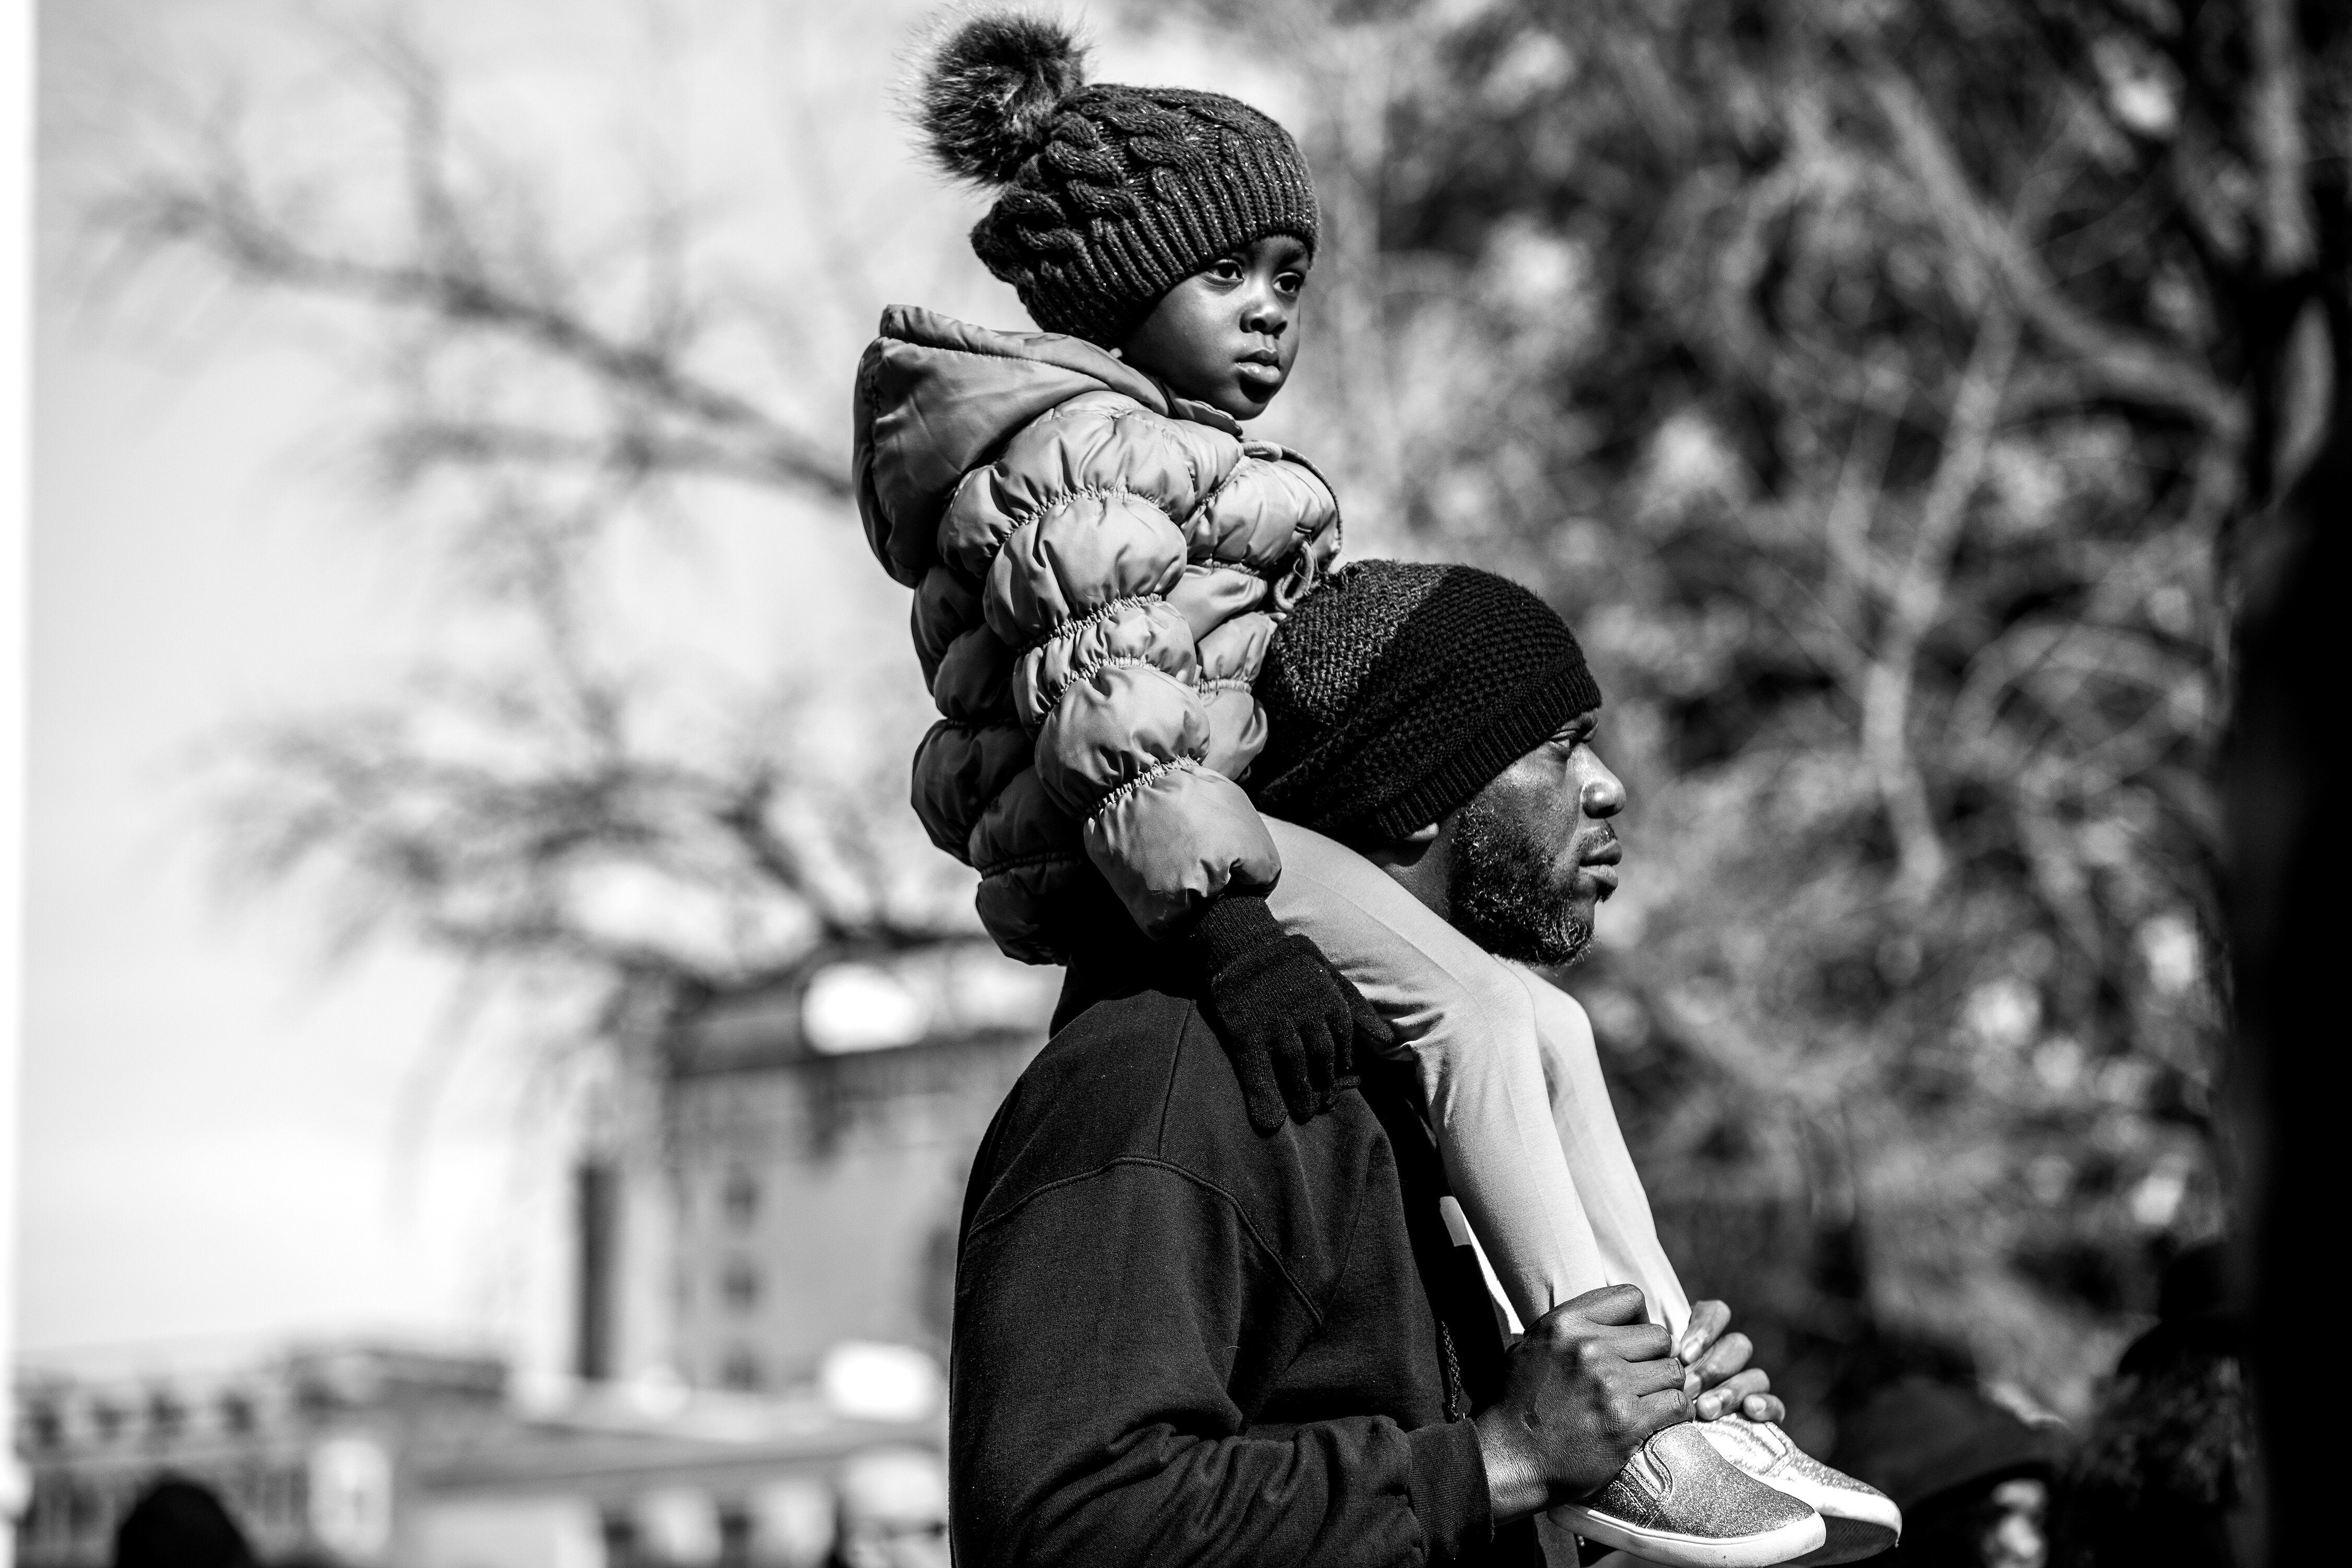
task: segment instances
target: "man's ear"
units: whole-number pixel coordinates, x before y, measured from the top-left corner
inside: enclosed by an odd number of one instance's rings
[[[1415,828],[1399,838],[1365,849],[1366,858],[1402,885],[1415,898],[1442,917],[1446,916],[1449,851],[1445,830],[1452,818],[1451,813],[1447,818]]]

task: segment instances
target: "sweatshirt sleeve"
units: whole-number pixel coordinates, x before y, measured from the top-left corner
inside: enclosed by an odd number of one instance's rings
[[[1170,1163],[1133,1155],[1037,1191],[999,1217],[983,1216],[967,1235],[959,1262],[950,1405],[952,1521],[957,1561],[967,1568],[1017,1564],[1265,1563],[1344,1568],[1449,1563],[1492,1539],[1492,1521],[1474,1425],[1463,1420],[1406,1431],[1384,1416],[1354,1417],[1260,1431],[1247,1429],[1229,1390],[1280,1368],[1235,1364],[1241,1345],[1286,1360],[1314,1330],[1313,1309],[1224,1193]]]

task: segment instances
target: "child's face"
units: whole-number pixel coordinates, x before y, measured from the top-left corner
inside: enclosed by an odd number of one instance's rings
[[[1262,413],[1286,382],[1298,348],[1300,300],[1311,259],[1307,247],[1293,236],[1267,236],[1213,264],[1171,289],[1120,350],[1126,361],[1164,380],[1179,395],[1210,404],[1241,421]]]

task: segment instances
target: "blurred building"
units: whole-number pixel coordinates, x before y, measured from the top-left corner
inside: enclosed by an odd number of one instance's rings
[[[236,1373],[128,1380],[21,1373],[18,1443],[33,1483],[16,1538],[24,1568],[93,1568],[109,1561],[114,1528],[143,1488],[165,1473],[202,1481],[219,1491],[266,1561],[414,1568],[809,1568],[820,1563],[944,1563],[944,1347],[961,1189],[977,1143],[1004,1093],[1044,1040],[1055,974],[1015,967],[987,950],[950,946],[880,965],[841,965],[775,988],[718,1000],[659,1044],[651,1071],[616,1113],[590,1121],[572,1182],[572,1379],[518,1400],[502,1358],[363,1346],[300,1350]]]
[[[463,1443],[475,1432],[506,1424],[505,1368],[497,1359],[372,1349],[302,1350],[252,1368],[189,1377],[88,1379],[56,1373],[20,1376],[16,1447],[32,1479],[27,1507],[18,1524],[18,1562],[28,1568],[105,1563],[116,1525],[141,1492],[161,1473],[185,1476],[218,1491],[265,1559],[278,1561],[313,1552],[352,1563],[381,1561],[391,1548],[399,1494],[413,1484],[415,1458],[440,1443]]]
[[[1059,973],[1025,968],[974,944],[908,954],[887,965],[844,964],[780,987],[717,1001],[664,1043],[653,1122],[590,1150],[575,1174],[575,1373],[585,1381],[673,1374],[692,1386],[751,1392],[790,1387],[811,1377],[822,1355],[843,1341],[877,1341],[945,1350],[956,1225],[971,1156],[999,1103],[1044,1040]]]
[[[374,1347],[300,1351],[236,1374],[122,1384],[34,1377],[25,1381],[17,1440],[33,1479],[29,1504],[17,1528],[18,1562],[26,1568],[98,1568],[110,1561],[114,1529],[139,1494],[160,1475],[184,1476],[219,1493],[266,1563],[470,1568],[811,1568],[833,1552],[845,1530],[935,1532],[945,1513],[939,1391],[898,1373],[896,1408],[855,1412],[820,1385],[786,1397],[652,1395],[641,1389],[589,1390],[544,1412],[517,1409],[498,1359]]]

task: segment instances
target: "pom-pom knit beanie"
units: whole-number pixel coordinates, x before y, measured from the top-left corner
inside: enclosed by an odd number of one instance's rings
[[[933,155],[951,174],[1003,191],[971,235],[974,250],[993,275],[1012,285],[1039,327],[1113,347],[1124,342],[1170,289],[1218,258],[1270,235],[1289,234],[1314,249],[1318,211],[1306,163],[1291,137],[1273,120],[1232,98],[1203,91],[1084,82],[1083,50],[1065,28],[1038,17],[1006,13],[981,16],[958,29],[938,53],[921,86],[920,121]]]
[[[1346,565],[1298,603],[1273,639],[1254,689],[1267,715],[1269,739],[1245,782],[1262,810],[1357,847],[1396,841],[1469,801],[1514,762],[1603,700],[1574,635],[1554,610],[1525,587],[1477,568],[1369,560]]]

